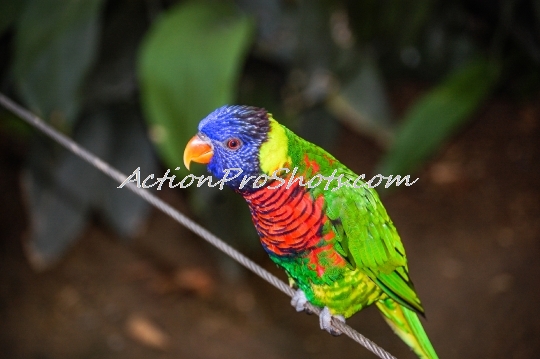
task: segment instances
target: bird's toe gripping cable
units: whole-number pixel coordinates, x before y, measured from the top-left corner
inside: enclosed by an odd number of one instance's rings
[[[328,307],[324,307],[320,314],[319,318],[320,324],[321,329],[326,331],[334,336],[338,336],[342,334],[342,332],[338,329],[333,326],[331,322],[332,318],[335,318],[340,321],[344,323],[345,323],[345,319],[344,317],[340,315],[336,315],[332,316]]]

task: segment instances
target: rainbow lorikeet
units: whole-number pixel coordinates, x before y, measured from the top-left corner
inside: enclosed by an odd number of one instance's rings
[[[412,349],[420,358],[438,358],[418,318],[424,311],[409,276],[405,251],[398,234],[375,190],[358,180],[358,176],[324,150],[300,137],[273,119],[271,114],[260,108],[244,106],[224,106],[214,111],[199,123],[199,132],[187,144],[184,154],[184,163],[188,168],[191,161],[206,164],[210,173],[227,184],[247,201],[263,247],[275,263],[286,271],[291,284],[298,289],[291,302],[298,312],[303,310],[306,301],[323,308],[320,318],[321,328],[335,335],[341,334],[331,324],[332,316],[343,321],[365,307],[375,303],[391,327]]]

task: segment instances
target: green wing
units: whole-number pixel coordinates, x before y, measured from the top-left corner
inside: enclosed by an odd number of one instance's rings
[[[424,311],[408,274],[407,261],[404,248],[396,230],[377,194],[373,188],[366,187],[356,188],[343,186],[334,191],[330,189],[324,192],[327,215],[330,219],[338,240],[351,264],[365,272],[371,279],[377,283],[386,294],[401,304],[423,315]],[[339,170],[337,175],[343,174],[345,178],[350,179],[351,186],[358,176],[341,164],[344,167]],[[357,181],[358,187],[362,186]]]
[[[405,251],[398,234],[375,190],[357,182],[358,188],[344,186],[334,191],[338,181],[334,181],[328,188],[322,185],[309,189],[315,199],[324,195],[325,210],[330,221],[325,230],[334,231],[336,240],[336,250],[347,259],[352,267],[360,269],[374,281],[390,297],[406,307],[423,315],[424,311],[408,274],[407,263]],[[337,170],[336,177],[341,175],[350,180],[351,186],[358,176],[328,153],[317,146],[304,140],[285,128],[289,140],[288,151],[292,163],[300,169],[299,173],[305,173],[312,178],[317,172],[327,177]],[[314,170],[312,165],[307,165],[311,160],[319,167]]]

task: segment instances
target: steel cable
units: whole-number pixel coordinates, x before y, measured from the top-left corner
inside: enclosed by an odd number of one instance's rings
[[[291,287],[210,232],[200,225],[196,223],[150,192],[138,187],[129,181],[125,186],[157,208],[187,228],[231,257],[242,265],[292,298],[295,292]],[[0,92],[0,104],[28,123],[44,133],[119,183],[123,183],[128,177],[82,147],[68,137],[59,132],[39,118],[20,106]],[[332,319],[332,325],[379,357],[385,359],[397,359],[379,346],[341,321]],[[321,310],[308,302],[305,309],[319,315]]]

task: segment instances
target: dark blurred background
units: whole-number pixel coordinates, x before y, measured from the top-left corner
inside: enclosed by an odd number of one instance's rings
[[[182,150],[201,119],[219,105],[236,103],[266,107],[276,119],[309,140],[325,148],[358,174],[410,174],[415,185],[379,191],[407,249],[411,273],[427,314],[424,326],[441,358],[538,358],[540,349],[540,220],[540,2],[533,0],[361,0],[339,1],[277,0],[195,1],[143,0],[0,0],[0,90],[88,149],[129,175],[139,166],[143,175],[162,176],[167,169],[180,178],[189,173],[182,166]],[[6,110],[0,108],[0,358],[375,358],[372,354],[346,337],[334,338],[319,330],[316,317],[294,312],[288,298],[168,218],[28,126]],[[170,189],[166,186],[155,193],[285,280],[285,276],[270,262],[261,248],[244,203],[230,191],[207,188]],[[367,308],[347,322],[399,358],[415,357],[385,324],[375,308]],[[193,171],[204,174],[203,166],[194,166]]]

